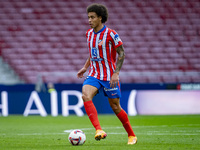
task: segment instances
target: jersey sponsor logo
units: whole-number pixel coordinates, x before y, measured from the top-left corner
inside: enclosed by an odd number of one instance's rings
[[[97,49],[93,47],[92,50],[91,54],[92,54],[91,62],[92,61],[102,61],[103,59],[104,58],[99,58],[97,55]]]
[[[104,59],[102,58],[91,58],[91,61],[102,61]]]
[[[97,49],[93,47],[92,50],[92,57],[95,58],[97,57]]]

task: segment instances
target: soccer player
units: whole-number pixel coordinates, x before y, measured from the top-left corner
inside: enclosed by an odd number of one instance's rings
[[[137,138],[133,131],[129,121],[127,113],[121,108],[120,103],[121,92],[120,89],[119,73],[123,63],[125,56],[124,49],[122,44],[123,44],[117,32],[109,28],[104,25],[108,18],[108,13],[107,8],[103,5],[95,3],[87,7],[87,11],[89,24],[91,28],[86,32],[87,44],[89,48],[89,57],[86,61],[82,69],[78,70],[77,77],[80,78],[84,77],[84,73],[86,72],[88,67],[90,66],[90,69],[88,75],[83,84],[82,91],[82,98],[84,102],[84,106],[87,114],[91,122],[96,130],[95,137],[96,140],[100,140],[106,138],[107,134],[102,129],[99,122],[96,108],[93,103],[92,99],[98,92],[102,88],[104,92],[105,96],[107,96],[111,107],[114,112],[119,119],[122,123],[128,135],[128,144],[137,144]],[[115,58],[118,53],[118,59]]]

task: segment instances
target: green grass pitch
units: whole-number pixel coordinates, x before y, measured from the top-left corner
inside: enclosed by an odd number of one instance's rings
[[[73,115],[68,117],[64,117],[60,116],[56,117],[46,116],[48,117],[32,116],[27,117],[19,116],[0,117],[0,150],[69,150],[73,149],[84,150],[126,150],[130,149],[141,150],[194,150],[200,149],[200,115],[187,115],[155,116],[139,116],[129,117],[132,126],[138,138],[138,143],[135,145],[127,145],[127,134],[119,121],[115,115],[99,115],[99,119],[102,127],[108,134],[107,138],[97,142],[94,138],[95,131],[90,122],[87,116],[79,117]],[[68,141],[68,137],[69,133],[63,132],[72,129],[80,129],[85,132],[87,139],[85,144],[81,146],[72,146]]]

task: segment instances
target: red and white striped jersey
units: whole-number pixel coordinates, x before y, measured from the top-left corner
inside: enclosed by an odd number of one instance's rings
[[[89,49],[90,57],[90,69],[88,75],[88,76],[92,76],[100,80],[106,81],[110,81],[112,74],[113,74],[116,67],[115,62],[116,64],[116,48],[123,44],[117,33],[113,30],[109,28],[107,28],[104,24],[104,27],[98,32],[96,33],[92,30],[94,29],[90,29],[86,32],[86,36]]]

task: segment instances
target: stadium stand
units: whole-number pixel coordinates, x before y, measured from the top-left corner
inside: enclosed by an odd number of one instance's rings
[[[106,25],[116,30],[123,41],[126,53],[126,58],[121,73],[121,82],[126,83],[179,83],[183,82],[190,83],[200,82],[200,4],[200,0],[170,0],[166,1],[158,0],[121,0],[109,1],[103,0],[99,1],[91,0],[33,0],[0,0],[0,54],[4,61],[9,64],[20,77],[23,80],[27,83],[36,83],[38,75],[42,75],[42,79],[46,82],[63,83],[78,83],[83,81],[75,79],[75,74],[82,66],[88,56],[85,36],[85,32],[89,27],[87,20],[86,7],[93,2],[98,2],[106,5],[109,10],[109,19]]]
[[[18,77],[20,76],[17,76],[15,72],[10,67],[6,62],[5,64],[1,57],[0,56],[0,84],[4,84],[8,85],[13,84],[23,83],[23,81]]]

